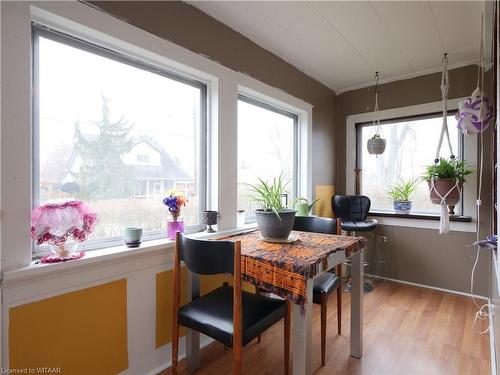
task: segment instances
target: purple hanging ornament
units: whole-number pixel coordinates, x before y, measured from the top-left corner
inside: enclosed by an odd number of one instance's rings
[[[478,87],[472,94],[471,96],[460,102],[459,101],[458,111],[455,117],[458,121],[457,128],[461,129],[464,134],[473,133],[479,133],[485,130],[493,121],[493,108],[490,104],[489,99]]]

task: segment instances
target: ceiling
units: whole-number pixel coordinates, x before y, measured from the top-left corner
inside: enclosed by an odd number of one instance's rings
[[[411,77],[440,70],[443,51],[448,53],[450,67],[467,65],[478,61],[481,15],[484,5],[481,1],[297,1],[190,1],[191,4],[275,54],[338,93],[373,83],[375,72],[379,71],[381,82]]]

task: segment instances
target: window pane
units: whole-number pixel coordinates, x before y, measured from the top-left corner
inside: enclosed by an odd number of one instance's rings
[[[251,201],[248,185],[258,182],[258,178],[265,180],[270,180],[283,174],[284,181],[290,181],[287,187],[289,194],[288,199],[289,203],[295,195],[295,187],[296,180],[295,176],[294,159],[295,152],[294,145],[296,118],[282,114],[239,99],[238,104],[238,208],[245,210],[247,217],[253,215],[254,206]]]
[[[394,123],[382,124],[382,137],[386,139],[387,144],[385,152],[381,155],[370,155],[367,150],[367,142],[375,133],[377,129],[373,126],[364,126],[360,128],[361,138],[360,149],[361,163],[361,193],[371,198],[371,210],[393,211],[392,201],[387,195],[387,190],[393,185],[402,180],[418,178],[423,174],[426,166],[433,163],[442,123],[442,117],[433,117],[431,118],[413,119]],[[426,182],[420,182],[413,196],[412,213],[439,213],[439,206],[430,203],[428,188]],[[455,155],[459,155],[459,133],[455,126],[457,122],[453,116],[448,116],[448,126]],[[449,157],[448,145],[445,140],[441,149],[441,157]]]
[[[37,62],[39,71],[39,115],[38,119],[39,149],[39,204],[59,199],[75,198],[85,201],[98,212],[99,222],[92,236],[94,240],[120,236],[125,226],[142,226],[146,232],[165,231],[167,212],[161,200],[169,189],[175,188],[185,193],[189,201],[183,213],[187,225],[199,224],[200,199],[199,162],[201,89],[142,69],[40,36]]]

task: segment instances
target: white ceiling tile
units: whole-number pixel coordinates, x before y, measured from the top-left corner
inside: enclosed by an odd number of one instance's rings
[[[382,80],[388,80],[440,68],[443,45],[449,53],[451,65],[467,62],[477,58],[481,9],[483,4],[478,1],[459,2],[439,1],[326,1],[322,2],[296,1],[196,1],[190,3],[283,59],[327,86],[337,91],[372,83],[375,70],[379,70]]]
[[[441,60],[443,51],[441,45],[428,4],[426,1],[407,1],[403,2],[385,1],[372,1],[371,5],[384,23],[392,38],[396,42],[403,53],[416,71],[422,71],[432,69],[439,65]]]
[[[447,2],[431,1],[430,6],[434,15],[444,46],[449,55],[450,62],[453,63],[464,57],[469,59],[478,59],[481,25],[481,15],[484,5],[482,1],[453,1]]]

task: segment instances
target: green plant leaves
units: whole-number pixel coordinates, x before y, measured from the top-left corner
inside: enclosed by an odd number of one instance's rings
[[[259,183],[251,185],[249,185],[250,191],[254,194],[252,197],[253,201],[257,203],[266,211],[272,211],[280,218],[279,212],[287,208],[282,204],[282,196],[286,193],[285,188],[291,180],[287,182],[283,182],[282,174],[277,178],[273,178],[272,184],[259,178]]]
[[[438,163],[427,166],[426,171],[422,177],[423,180],[440,179],[453,179],[463,183],[466,181],[466,176],[471,174],[475,171],[468,167],[464,160],[450,159],[451,160],[440,158]]]
[[[412,179],[403,181],[391,187],[387,192],[388,196],[394,201],[410,201],[412,195],[415,191],[419,182],[419,179]]]

